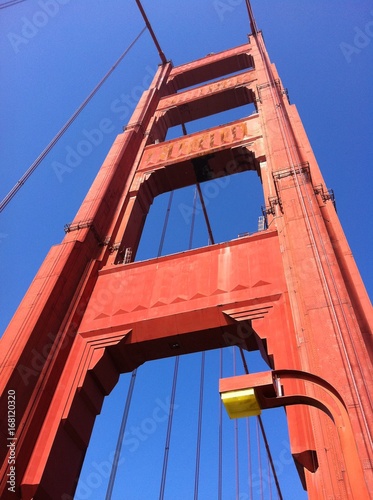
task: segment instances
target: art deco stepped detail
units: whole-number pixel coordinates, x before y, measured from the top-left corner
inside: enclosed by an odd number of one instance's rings
[[[3,392],[1,419],[5,414],[5,400],[8,388],[17,391],[17,487],[23,499],[72,498],[90,435],[105,395],[109,394],[121,373],[128,372],[148,360],[227,346],[226,335],[235,335],[238,325],[245,324],[239,343],[249,350],[260,349],[271,365],[273,371],[220,381],[220,392],[254,387],[258,404],[263,408],[285,405],[292,453],[309,498],[367,499],[373,489],[371,436],[372,416],[370,398],[372,393],[371,362],[371,306],[336,214],[333,201],[323,179],[294,105],[290,105],[275,68],[269,61],[260,32],[243,45],[175,68],[170,62],[160,65],[149,89],[143,95],[125,131],[118,136],[62,243],[52,248],[1,341],[1,381]],[[154,197],[164,192],[245,170],[255,170],[261,178],[266,204],[266,229],[236,240],[144,262],[133,262],[146,215]],[[257,112],[241,120],[165,142],[166,132],[170,127],[252,102]],[[6,436],[1,435],[2,498],[7,498],[7,473]]]

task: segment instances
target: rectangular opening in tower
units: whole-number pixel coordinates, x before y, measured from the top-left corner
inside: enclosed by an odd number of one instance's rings
[[[163,193],[154,199],[146,219],[135,260],[145,260],[156,257],[159,250],[166,216],[168,218],[161,254],[167,255],[185,251],[191,248],[198,248],[208,245],[209,241],[206,224],[200,199],[195,192],[195,186],[188,186],[174,191],[172,203],[168,211],[170,193]],[[263,205],[263,193],[261,183],[256,171],[247,171],[214,179],[201,183],[201,188],[206,209],[211,226],[215,243],[231,240],[241,236],[258,232],[258,219],[261,214],[261,205]]]
[[[181,90],[214,80],[246,70],[254,67],[252,56],[248,53],[250,45],[246,45],[232,49],[227,55],[227,51],[219,53],[210,53],[205,57],[188,64],[175,67],[172,71],[168,82],[169,88],[177,92]]]
[[[245,118],[254,114],[257,112],[254,103],[247,103],[247,104],[236,107],[204,116],[200,118],[189,121],[186,123],[184,122],[186,130],[188,134],[199,132],[223,125]],[[181,137],[184,135],[183,129],[181,124],[177,124],[167,129],[165,141]]]

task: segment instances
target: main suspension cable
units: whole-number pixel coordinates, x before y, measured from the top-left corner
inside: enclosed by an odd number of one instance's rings
[[[251,4],[249,0],[246,0],[246,4],[249,16],[250,25],[251,29],[253,35],[256,35],[258,32],[258,30],[254,14],[252,9]]]
[[[12,189],[8,193],[0,203],[0,214],[8,204],[48,154],[57,143],[87,105],[113,72],[146,30],[145,26],[122,54],[115,63],[94,88],[88,96],[59,131],[42,152],[36,159]]]
[[[167,60],[162,50],[152,27],[144,10],[140,1],[141,0],[135,0],[144,20],[155,45],[157,49],[162,62],[162,64],[166,64]]]
[[[10,7],[19,3],[22,3],[27,0],[11,0],[1,4],[0,5],[0,10],[3,9]]]

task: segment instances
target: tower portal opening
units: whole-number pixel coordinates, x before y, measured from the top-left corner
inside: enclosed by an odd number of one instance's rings
[[[170,193],[163,193],[155,198],[147,216],[136,257],[136,260],[144,260],[156,257],[158,253],[163,225],[167,215],[169,216],[162,255],[172,254],[194,248],[205,246],[209,244],[208,235],[204,218],[201,201],[195,192],[196,188],[194,185],[175,190],[169,214],[168,209]],[[201,189],[204,201],[216,243],[232,240],[242,235],[258,231],[258,221],[263,203],[263,193],[261,183],[256,172],[249,171],[217,178],[201,183]]]

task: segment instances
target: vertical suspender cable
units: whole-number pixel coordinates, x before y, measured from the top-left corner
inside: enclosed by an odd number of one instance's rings
[[[222,436],[223,438],[222,429],[222,402],[219,397],[219,418],[218,441],[218,500],[222,500]],[[223,376],[223,349],[220,349],[219,358],[219,366],[220,364],[219,370],[220,380]]]
[[[199,471],[200,467],[200,448],[202,424],[203,393],[205,357],[205,352],[202,352],[201,367],[200,395],[199,406],[199,415],[198,422],[196,464],[195,482],[194,499],[197,500],[198,496]],[[192,244],[195,217],[196,199],[197,192],[198,192],[201,203],[206,224],[208,231],[210,243],[214,245],[214,238],[212,232],[201,189],[199,183],[196,183],[196,188],[194,196],[191,231],[189,243],[189,248],[191,248]],[[221,499],[222,491],[221,487],[222,485],[221,481],[222,475],[222,463],[221,459],[222,453],[222,410],[220,402],[219,413],[219,463],[218,486],[218,499]],[[184,122],[182,125],[184,135],[188,134],[187,133]],[[222,371],[222,351],[220,354],[220,366]]]
[[[126,427],[129,412],[133,393],[137,372],[136,368],[132,373],[125,406],[119,433],[113,462],[110,476],[107,490],[105,499],[110,500],[111,498],[118,466],[119,462],[120,454]]]
[[[246,417],[246,423],[247,439],[248,459],[248,468],[249,488],[249,500],[253,500],[253,496],[252,477],[252,464],[251,449],[250,428],[250,419]]]
[[[212,232],[211,226],[209,220],[203,196],[200,185],[198,182],[196,185],[201,202],[203,212],[206,223],[207,228],[210,241],[211,244],[214,244],[214,238]]]
[[[206,208],[202,191],[199,183],[197,181],[196,186],[196,188],[200,199],[204,217],[209,237],[210,243],[213,244],[215,243],[210,223]],[[184,123],[183,122],[181,123],[183,134],[187,136],[187,131]],[[195,210],[194,208],[193,213],[194,215]]]
[[[234,420],[234,433],[235,455],[235,482],[236,500],[239,500],[240,494],[239,489],[240,491],[239,482],[239,456],[238,435],[238,420],[236,417]]]
[[[261,458],[260,435],[259,430],[259,417],[257,417],[256,422],[256,431],[257,443],[258,463],[259,479],[261,500],[264,500],[263,481],[262,467]]]
[[[164,242],[167,229],[171,207],[173,199],[174,191],[171,191],[170,194],[167,208],[164,223],[161,237],[157,256],[159,257],[162,255]]]
[[[234,420],[234,433],[235,455],[235,482],[236,496],[236,500],[239,500],[239,458],[238,435],[238,420],[236,417]],[[233,348],[233,367],[234,377],[236,374],[236,350],[234,346]]]
[[[196,458],[195,474],[194,495],[194,500],[198,499],[199,480],[200,464],[201,439],[202,431],[203,406],[204,386],[205,358],[205,353],[203,350],[201,360],[200,385],[199,401],[198,420],[197,435]],[[191,225],[189,243],[189,249],[192,249],[194,231],[195,217],[196,208],[197,192],[196,188],[194,192],[192,218]],[[186,134],[185,127],[184,127],[184,131]]]
[[[179,356],[175,356],[175,362],[173,380],[171,397],[170,404],[170,409],[169,413],[167,430],[165,446],[164,455],[161,483],[160,489],[159,500],[163,500],[164,498],[168,460],[170,443],[172,426],[174,407],[175,400],[177,379],[179,362]]]
[[[199,476],[200,466],[200,461],[201,439],[202,430],[203,408],[204,382],[205,362],[205,351],[202,352],[201,363],[200,386],[199,405],[198,420],[197,443],[196,458],[195,479],[194,496],[194,500],[198,499]]]
[[[189,240],[189,244],[188,248],[189,250],[192,248],[193,244],[194,227],[195,223],[196,206],[197,196],[197,187],[194,192],[193,207],[191,225],[190,236]]]
[[[177,378],[178,374],[179,356],[176,356],[175,359],[174,369],[173,380],[168,421],[164,454],[164,458],[163,465],[159,498],[163,499],[164,495],[168,461],[169,450],[170,444],[172,425],[173,417],[173,413],[176,391]],[[158,251],[158,258],[162,254],[165,237],[168,225],[170,212],[173,198],[174,191],[171,191],[167,208],[165,216],[164,224],[162,232],[161,239]]]
[[[260,415],[257,418],[258,424],[257,424],[260,428],[268,458],[274,478],[279,499],[281,500],[283,499],[281,490],[277,475],[277,473],[275,469],[273,460],[269,445],[262,419]],[[239,350],[243,364],[245,373],[249,375],[249,371],[242,347],[239,347]]]
[[[267,455],[272,472],[274,476],[276,486],[278,494],[279,499],[281,500],[283,499],[282,494],[279,483],[276,470],[275,469],[273,460],[266,434],[261,416],[257,416],[258,424],[260,428],[264,443]]]
[[[268,479],[269,495],[269,499],[272,500],[272,491],[271,480],[271,476],[270,472],[271,472],[270,468],[270,464],[268,454],[267,455],[267,459]]]
[[[202,432],[203,410],[204,383],[205,363],[205,353],[203,350],[201,358],[200,386],[199,404],[198,419],[197,440],[196,457],[195,480],[194,491],[194,500],[198,499],[199,480],[200,464],[201,440]],[[193,207],[191,226],[189,244],[189,249],[191,249],[193,240],[196,206],[198,187],[197,189],[197,185],[194,192]],[[186,132],[185,125],[182,123],[184,135]]]

